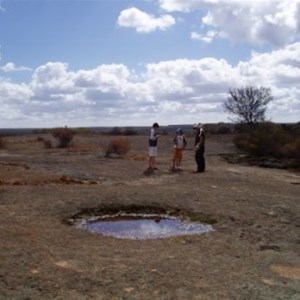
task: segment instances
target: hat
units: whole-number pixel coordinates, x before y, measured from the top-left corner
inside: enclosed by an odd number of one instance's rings
[[[183,130],[180,128],[179,127],[176,131],[176,133],[183,133]]]
[[[201,128],[202,124],[200,123],[196,123],[194,124],[193,125],[193,129],[196,129]]]

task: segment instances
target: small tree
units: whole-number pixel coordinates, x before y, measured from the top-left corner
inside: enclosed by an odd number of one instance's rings
[[[228,113],[236,116],[236,122],[242,123],[250,125],[256,123],[265,119],[265,113],[267,104],[273,99],[271,93],[271,89],[263,87],[257,88],[252,86],[248,86],[242,88],[229,90],[230,97],[228,97],[224,104],[224,110]]]
[[[52,135],[58,142],[58,147],[60,148],[64,148],[68,147],[73,138],[75,134],[75,131],[69,128],[65,127],[63,128],[56,128],[52,130]]]

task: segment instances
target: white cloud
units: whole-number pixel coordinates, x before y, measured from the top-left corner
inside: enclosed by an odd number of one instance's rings
[[[212,43],[215,38],[217,37],[218,33],[218,32],[214,30],[210,30],[205,34],[200,34],[196,32],[191,32],[191,39],[193,40],[200,41],[206,43]]]
[[[7,103],[13,103],[11,104],[18,103],[22,103],[27,102],[29,98],[33,95],[33,93],[29,86],[23,83],[21,84],[14,83],[9,81],[7,81],[2,78],[0,82],[0,103],[2,104]]]
[[[41,98],[45,98],[50,96],[54,96],[57,94],[66,94],[70,92],[74,87],[73,78],[74,73],[67,71],[68,65],[64,63],[56,62],[48,62],[47,64],[40,66],[34,71],[32,76],[32,80],[30,84],[30,88],[32,89],[35,94],[35,96]]]
[[[22,66],[16,66],[14,63],[10,62],[9,62],[4,65],[5,66],[0,67],[0,71],[1,70],[4,72],[8,73],[8,72],[25,71],[31,71],[32,69],[28,67]]]
[[[172,26],[176,23],[175,19],[169,15],[163,15],[159,17],[156,17],[150,14],[148,14],[134,7],[127,9],[122,11],[119,16],[117,22],[119,26],[123,27],[134,28],[137,32],[142,33],[149,33],[158,30],[165,30]]]
[[[278,50],[266,53],[253,53],[250,59],[233,66],[223,59],[207,58],[196,60],[180,59],[147,64],[143,73],[137,74],[122,64],[102,65],[90,70],[70,71],[68,65],[60,62],[50,62],[35,69],[30,82],[26,84],[19,84],[6,80],[0,80],[0,127],[16,127],[19,123],[23,126],[52,127],[65,125],[74,126],[85,126],[108,125],[114,126],[145,125],[150,124],[155,120],[163,124],[193,123],[201,119],[204,122],[213,122],[226,121],[227,117],[222,110],[222,104],[228,95],[228,89],[249,85],[271,87],[274,100],[267,111],[267,116],[276,122],[299,121],[300,111],[300,43],[295,43]]]
[[[237,42],[247,42],[253,44],[269,44],[277,46],[282,46],[299,40],[300,34],[300,0],[276,0],[254,1],[220,0],[160,0],[159,2],[161,7],[168,12],[178,12],[187,13],[198,10],[207,13],[202,19],[203,25],[218,32],[220,37]]]
[[[178,11],[187,13],[198,9],[206,8],[212,5],[213,4],[217,4],[221,1],[217,0],[184,0],[186,1],[178,0],[159,0],[160,6],[166,11],[170,12],[174,12]]]
[[[260,81],[263,84],[272,84],[280,86],[287,85],[300,85],[300,42],[293,44],[289,45],[281,49],[267,53],[252,53],[251,59],[247,62],[242,62],[238,65],[239,73],[254,82]]]

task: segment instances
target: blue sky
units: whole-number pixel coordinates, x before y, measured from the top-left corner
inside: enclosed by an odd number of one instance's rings
[[[191,124],[197,122],[207,123],[228,121],[230,116],[224,113],[222,105],[228,96],[228,88],[239,88],[247,85],[271,87],[274,99],[267,109],[267,119],[276,122],[300,122],[300,0],[241,1],[233,0],[16,0],[0,0],[0,128],[26,127],[89,126],[126,126],[149,125],[156,121],[162,124]]]

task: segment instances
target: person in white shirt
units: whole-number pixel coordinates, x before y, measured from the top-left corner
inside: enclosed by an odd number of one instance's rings
[[[158,133],[159,124],[158,123],[154,123],[150,131],[149,140],[149,163],[148,168],[149,170],[153,170],[157,169],[156,166],[156,158],[158,153],[157,149],[158,139],[160,136]]]

